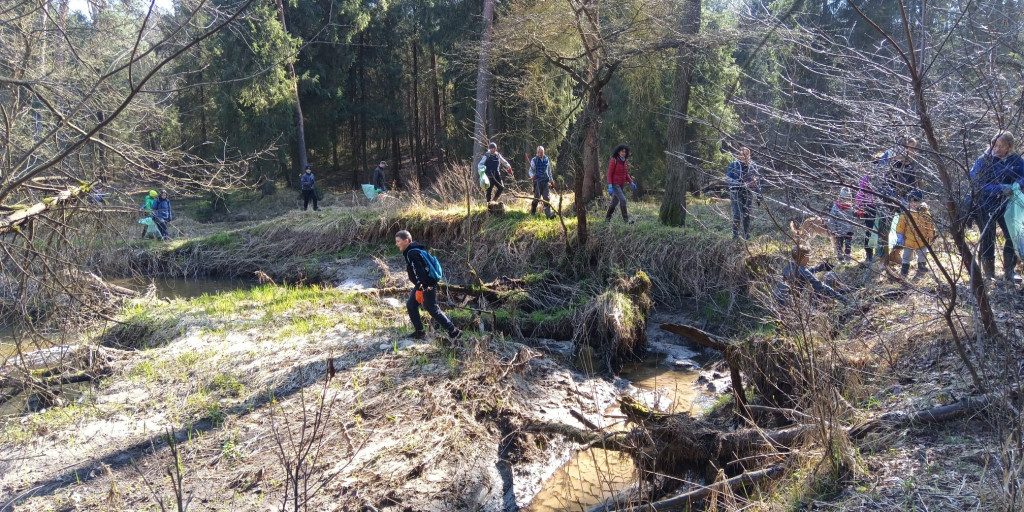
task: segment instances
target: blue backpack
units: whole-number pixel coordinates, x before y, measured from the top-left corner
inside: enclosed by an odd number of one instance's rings
[[[443,272],[438,260],[435,257],[425,250],[421,249],[415,249],[421,252],[427,268],[427,272],[430,278],[436,281],[441,281],[443,278]]]

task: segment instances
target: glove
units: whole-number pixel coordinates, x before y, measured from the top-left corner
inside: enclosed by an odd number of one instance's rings
[[[415,299],[417,303],[422,304],[424,303],[424,298],[423,291],[418,289],[417,289],[415,293]]]
[[[630,183],[633,189],[636,190],[637,188],[637,186],[635,182],[632,182]]]
[[[900,246],[904,246],[905,244],[905,235],[903,234],[897,234],[897,245]]]
[[[1001,194],[1006,195],[1008,196],[1013,194],[1013,186],[1009,184],[1003,184],[1001,185],[1000,186],[1000,190]]]
[[[513,175],[513,172],[511,167],[510,167],[506,169],[510,175]]]
[[[610,184],[608,186],[608,192],[610,196],[614,195],[614,191],[613,186],[614,185]]]

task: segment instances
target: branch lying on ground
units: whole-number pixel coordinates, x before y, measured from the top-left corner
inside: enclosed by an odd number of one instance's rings
[[[689,510],[695,502],[705,499],[714,493],[719,493],[739,487],[756,484],[777,477],[783,472],[783,468],[777,464],[762,470],[744,473],[735,477],[706,486],[700,489],[648,504],[644,505],[611,510],[611,512],[638,512],[680,510]]]

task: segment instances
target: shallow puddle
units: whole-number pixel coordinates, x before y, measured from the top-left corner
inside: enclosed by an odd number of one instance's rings
[[[578,452],[543,485],[542,489],[525,510],[531,512],[584,511],[625,488],[635,480],[634,467],[631,458],[619,452],[594,448]],[[670,412],[684,412],[696,409],[694,402],[707,395],[698,390],[696,386],[699,370],[677,371],[659,363],[665,356],[661,354],[653,354],[643,361],[625,364],[620,375],[642,390],[657,392],[671,401]],[[610,416],[622,415],[615,406],[606,413]]]

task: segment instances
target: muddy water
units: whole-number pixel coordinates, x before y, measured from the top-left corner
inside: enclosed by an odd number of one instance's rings
[[[541,490],[525,510],[533,512],[584,511],[625,488],[635,480],[634,467],[631,459],[626,455],[618,452],[595,448],[577,453],[544,484]],[[699,391],[696,384],[699,370],[677,371],[659,363],[664,359],[664,354],[653,354],[644,361],[626,364],[620,375],[629,380],[633,386],[645,391],[653,392],[663,397],[662,402],[671,401],[668,411],[676,412],[696,411],[701,398],[708,398],[707,394]],[[616,407],[606,412],[610,416],[621,416]],[[619,418],[609,418],[608,423],[614,422]]]

